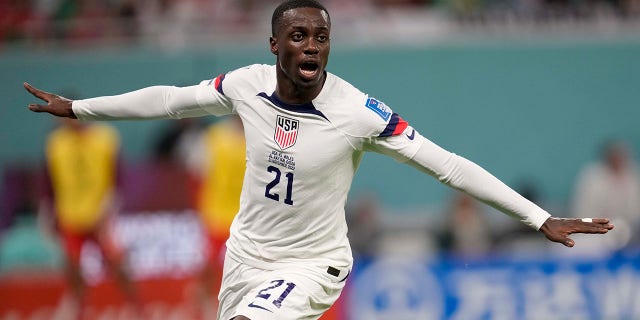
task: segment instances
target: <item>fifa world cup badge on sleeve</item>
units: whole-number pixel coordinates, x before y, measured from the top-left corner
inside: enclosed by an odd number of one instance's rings
[[[374,98],[368,98],[365,105],[368,108],[373,111],[381,117],[384,121],[388,121],[391,116],[392,113],[389,107],[388,107],[382,102]]]

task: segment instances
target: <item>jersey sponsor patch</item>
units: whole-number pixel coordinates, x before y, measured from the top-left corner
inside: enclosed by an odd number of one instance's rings
[[[289,148],[295,144],[297,137],[299,126],[299,121],[294,119],[289,118],[278,115],[277,117],[274,138],[275,141],[282,150]]]
[[[389,107],[388,107],[382,102],[374,98],[368,98],[365,105],[368,108],[373,111],[381,117],[384,121],[388,121],[391,116],[392,113]]]

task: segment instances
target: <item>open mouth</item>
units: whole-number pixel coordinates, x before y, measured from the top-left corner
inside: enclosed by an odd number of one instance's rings
[[[300,70],[303,76],[309,78],[313,77],[317,72],[318,70],[318,63],[314,62],[305,62],[300,65]]]

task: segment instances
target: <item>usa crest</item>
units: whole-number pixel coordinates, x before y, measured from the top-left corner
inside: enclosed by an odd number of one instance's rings
[[[299,124],[299,120],[292,119],[278,115],[277,118],[274,136],[274,140],[282,150],[289,148],[294,145],[297,139]]]

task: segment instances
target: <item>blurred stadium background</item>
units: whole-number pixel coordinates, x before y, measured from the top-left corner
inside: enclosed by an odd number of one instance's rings
[[[576,181],[581,168],[597,159],[602,144],[611,137],[626,142],[635,158],[640,145],[640,0],[334,0],[325,2],[332,16],[332,53],[328,69],[385,102],[431,140],[478,163],[558,217],[570,215]],[[58,242],[38,227],[38,179],[44,165],[44,140],[56,123],[51,117],[30,113],[25,106],[35,100],[21,87],[24,80],[48,91],[83,97],[115,94],[151,85],[190,85],[247,64],[274,62],[267,48],[271,13],[278,1],[184,0],[0,0],[0,164],[0,319],[64,319],[62,255]],[[476,207],[432,179],[382,156],[368,153],[355,179],[347,211],[356,264],[347,289],[327,319],[640,319],[640,258],[635,225],[620,226],[615,244],[606,246],[587,239],[572,249],[560,248],[484,205]],[[175,124],[169,121],[112,122],[122,135],[125,169],[123,209],[114,231],[128,251],[131,268],[152,319],[186,319],[194,288],[194,272],[202,263],[203,238],[184,184],[183,168],[163,155],[158,140]],[[100,256],[90,247],[83,251],[82,264],[92,287],[89,298],[96,319],[124,319],[123,301],[100,265]],[[456,237],[448,222],[461,211],[469,246],[453,246]]]

